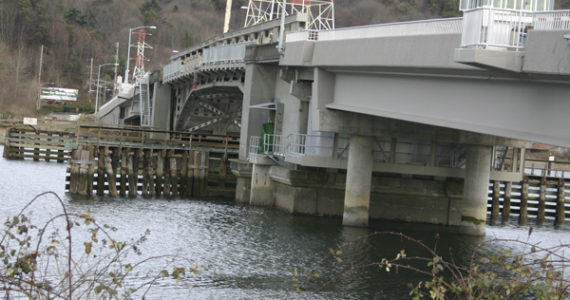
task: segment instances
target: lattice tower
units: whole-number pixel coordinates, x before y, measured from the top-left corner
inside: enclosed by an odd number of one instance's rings
[[[146,43],[146,37],[153,34],[147,32],[143,29],[132,32],[138,36],[137,49],[137,55],[133,58],[131,58],[135,60],[135,65],[133,71],[133,78],[138,78],[144,76],[145,72],[144,67],[144,62],[149,60],[144,54],[145,49],[152,49],[152,47]]]
[[[246,19],[244,27],[248,27],[280,18],[284,1],[286,4],[286,15],[301,14],[306,14],[308,18],[305,26],[305,30],[313,31],[330,30],[335,28],[334,11],[334,0],[289,0],[285,1],[274,0],[249,0]]]

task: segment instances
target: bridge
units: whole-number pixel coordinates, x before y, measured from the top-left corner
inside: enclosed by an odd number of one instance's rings
[[[552,11],[553,3],[545,1],[486,3],[466,0],[461,2],[464,17],[335,29],[320,1],[290,3],[285,18],[280,18],[278,6],[265,18],[249,27],[220,35],[171,57],[171,62],[164,67],[161,84],[164,91],[162,98],[153,100],[153,125],[173,130],[240,137],[239,159],[233,161],[232,170],[237,177],[236,200],[254,205],[276,206],[294,213],[341,216],[345,225],[366,226],[370,218],[441,224],[469,233],[478,234],[484,232],[490,181],[504,185],[523,181],[528,167],[525,163],[526,149],[537,143],[570,147],[569,119],[570,103],[564,98],[570,91],[570,48],[565,37],[570,27],[570,11]],[[251,1],[259,5],[268,1]],[[319,29],[313,24],[326,24]]]

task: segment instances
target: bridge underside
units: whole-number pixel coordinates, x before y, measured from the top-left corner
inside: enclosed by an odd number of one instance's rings
[[[566,83],[533,81],[516,78],[490,80],[486,78],[474,77],[470,78],[441,76],[425,76],[394,74],[378,74],[329,69],[320,81],[316,80],[317,89],[331,89],[330,94],[317,98],[317,106],[322,110],[330,109],[441,127],[516,140],[538,142],[570,148],[570,138],[566,129],[568,124],[567,112],[570,111],[570,104],[562,95],[570,94],[570,86]],[[313,125],[317,130],[330,131],[321,124],[331,124],[316,117]]]
[[[212,86],[214,85],[191,90],[182,106],[177,109],[174,127],[175,131],[187,131],[210,134],[223,135],[239,136],[241,121],[241,114],[243,93],[238,86]]]

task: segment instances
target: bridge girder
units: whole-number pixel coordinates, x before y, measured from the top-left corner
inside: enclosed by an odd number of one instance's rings
[[[235,124],[240,124],[241,120],[242,98],[243,98],[242,85],[240,82],[226,82],[222,84],[214,82],[204,85],[199,85],[195,87],[181,91],[186,92],[182,102],[176,106],[175,116],[174,129],[178,131],[192,131],[214,133],[214,134],[239,135],[240,128]]]

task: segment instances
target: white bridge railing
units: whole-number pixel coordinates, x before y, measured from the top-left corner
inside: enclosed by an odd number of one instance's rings
[[[485,7],[468,10],[464,12],[463,25],[463,29],[461,47],[468,47],[498,48],[518,50],[524,47],[527,30],[532,29],[533,19],[533,13],[506,9],[489,8]]]
[[[213,66],[243,64],[245,57],[246,47],[254,42],[244,42],[242,43],[230,44],[205,48],[200,53],[186,58],[173,60],[163,67],[163,81],[169,81],[185,74],[195,72],[204,67],[210,68]]]
[[[284,141],[285,141],[282,135],[266,134],[263,137],[263,150],[265,154],[270,154],[276,156],[280,156],[284,157],[286,154],[285,144]]]
[[[533,26],[535,30],[570,30],[570,10],[561,10],[557,11],[552,11],[538,12],[534,14]]]
[[[510,9],[502,9],[486,7],[467,10],[464,12],[462,41],[461,46],[466,47],[519,50],[525,46],[527,32],[530,30],[570,30],[570,10],[550,11],[533,12]]]
[[[450,18],[446,19],[440,19],[404,22],[353,27],[343,28],[327,31],[320,31],[315,35],[308,31],[304,31],[292,33],[288,33],[286,37],[286,42],[291,42],[307,40],[317,40],[322,41],[373,38],[400,36],[425,35],[461,33],[462,29],[462,18]]]

